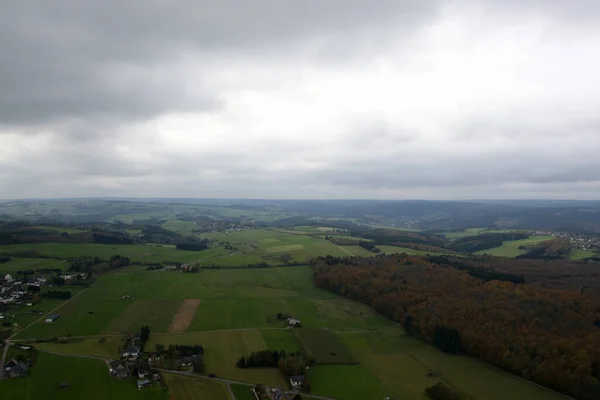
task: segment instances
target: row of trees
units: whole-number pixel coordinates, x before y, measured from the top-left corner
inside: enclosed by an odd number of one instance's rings
[[[209,248],[209,245],[207,240],[198,240],[200,241],[193,242],[189,242],[177,243],[176,248],[180,250],[193,251],[201,251],[205,250]]]
[[[72,295],[70,291],[62,291],[50,290],[46,292],[41,294],[42,297],[52,299],[63,299],[61,300],[67,299],[71,299]]]
[[[284,350],[281,355],[280,352],[276,351],[268,350],[261,350],[263,351],[253,352],[247,357],[243,356],[236,363],[237,368],[250,368],[273,367],[278,367],[279,363],[279,360],[285,358],[285,354]]]
[[[343,295],[370,305],[378,312],[404,325],[407,332],[450,353],[464,352],[518,375],[580,399],[590,400],[600,398],[600,328],[594,322],[600,318],[600,296],[583,294],[579,291],[550,289],[533,284],[516,284],[505,281],[478,279],[452,266],[435,264],[425,257],[394,255],[363,259],[337,259],[329,256],[312,261],[317,286]],[[503,260],[517,263],[518,268],[523,268],[519,260]],[[536,268],[536,275],[544,273],[542,269]]]

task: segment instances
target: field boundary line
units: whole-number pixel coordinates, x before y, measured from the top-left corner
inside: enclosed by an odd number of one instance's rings
[[[47,313],[43,315],[39,318],[32,322],[28,325],[15,333],[8,338],[9,341],[15,336],[24,331],[33,325],[64,306],[65,305],[73,300],[83,293],[86,292],[93,283],[92,284],[81,291],[72,297],[68,300],[59,305]]]

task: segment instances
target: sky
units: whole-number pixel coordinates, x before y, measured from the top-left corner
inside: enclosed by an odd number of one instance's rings
[[[594,0],[276,0],[178,0],[87,1],[83,0],[22,0],[3,3],[0,22],[0,198],[113,197],[375,199],[498,199],[517,198],[600,199],[600,1]]]

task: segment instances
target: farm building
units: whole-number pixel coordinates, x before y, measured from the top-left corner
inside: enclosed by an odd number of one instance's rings
[[[56,314],[52,314],[46,317],[48,318],[45,319],[45,323],[52,323],[56,321],[56,320],[60,318],[60,315]]]

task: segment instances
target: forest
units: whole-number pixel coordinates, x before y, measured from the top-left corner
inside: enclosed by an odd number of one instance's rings
[[[408,333],[449,353],[462,353],[470,355],[524,378],[580,399],[589,400],[600,398],[600,311],[600,296],[575,289],[570,283],[559,289],[543,287],[544,271],[537,268],[531,282],[520,283],[474,276],[466,269],[452,265],[452,258],[442,259],[404,255],[380,256],[373,258],[348,258],[322,257],[312,261],[316,286],[367,304],[383,315],[402,324]],[[528,269],[518,260],[504,260],[504,271],[516,271]],[[466,266],[474,266],[479,259],[479,268],[493,270],[483,257],[466,261]],[[519,264],[512,269],[505,266],[511,262]]]

